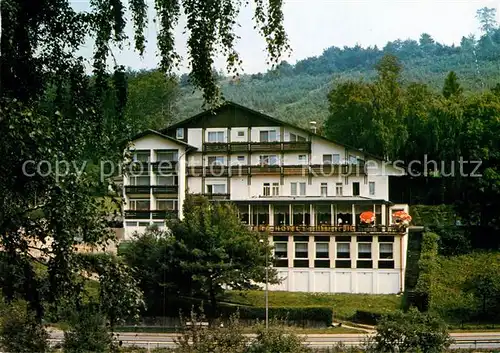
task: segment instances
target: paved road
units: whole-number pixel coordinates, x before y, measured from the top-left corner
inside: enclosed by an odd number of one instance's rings
[[[500,348],[500,332],[474,332],[472,333],[452,333],[451,335],[455,342],[451,348],[478,348],[491,349]],[[166,347],[175,347],[174,340],[177,334],[161,334],[139,333],[120,333],[117,338],[127,346],[135,346],[147,348]],[[308,335],[303,335],[305,344],[311,347],[317,348],[334,346],[339,343],[355,346],[361,345],[370,334],[310,334]],[[62,331],[55,331],[51,333],[51,339],[54,343],[62,341],[63,335]],[[256,335],[246,335],[251,338]]]

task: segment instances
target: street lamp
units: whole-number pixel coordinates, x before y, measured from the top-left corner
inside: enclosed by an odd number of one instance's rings
[[[265,321],[266,331],[268,328],[268,321],[269,323],[268,314],[269,309],[268,298],[268,250],[266,246],[265,253],[265,264],[266,262],[265,269]],[[260,243],[264,243],[264,239],[260,239]]]

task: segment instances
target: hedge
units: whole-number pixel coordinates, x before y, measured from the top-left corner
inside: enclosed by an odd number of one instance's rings
[[[332,324],[333,314],[333,310],[328,307],[274,307],[269,307],[269,318],[283,319],[298,324],[306,323],[306,321],[312,321],[324,323],[327,327]],[[186,316],[190,314],[191,310],[197,312],[202,308],[205,313],[210,313],[211,309],[210,302],[199,299],[176,297],[174,298],[166,298],[165,303],[165,307],[148,308],[145,314],[152,317],[179,317],[180,314]],[[218,313],[222,318],[227,318],[239,311],[239,319],[248,320],[265,320],[265,307],[258,307],[239,305],[232,305],[225,303],[219,303],[217,307]]]
[[[420,258],[418,264],[419,273],[416,285],[414,291],[417,295],[414,297],[420,298],[418,302],[414,304],[422,311],[427,311],[430,304],[432,289],[437,266],[438,254],[438,241],[439,237],[435,233],[425,232],[422,237],[421,252]]]
[[[354,315],[351,319],[351,321],[356,323],[368,325],[377,325],[378,321],[385,315],[387,315],[391,313],[391,311],[379,311],[357,310]]]

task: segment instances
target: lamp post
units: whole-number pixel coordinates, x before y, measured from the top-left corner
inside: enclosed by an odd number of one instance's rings
[[[269,309],[268,294],[268,250],[266,245],[265,254],[265,303],[265,322],[266,330],[268,330],[269,317],[268,313]],[[264,243],[264,242],[263,238],[262,240],[261,238],[260,243]]]

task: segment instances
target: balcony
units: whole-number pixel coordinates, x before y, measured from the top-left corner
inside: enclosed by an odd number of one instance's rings
[[[275,233],[359,233],[368,235],[389,234],[402,234],[406,231],[404,228],[396,226],[385,226],[381,225],[375,226],[354,226],[350,225],[338,226],[332,225],[310,226],[305,225],[301,226],[285,225],[287,226],[274,226],[265,225],[261,226],[249,226],[253,231]]]
[[[156,194],[177,194],[178,192],[178,185],[154,185],[156,186],[152,186],[153,193]]]
[[[176,210],[154,210],[156,211],[151,211],[152,218],[156,220],[161,219],[168,219],[177,218],[178,216],[178,211]]]
[[[210,200],[216,201],[225,200],[230,200],[230,194],[217,194],[211,193],[213,194],[207,193],[203,194],[202,195]]]
[[[203,144],[203,152],[212,153],[222,153],[265,152],[276,152],[280,151],[287,152],[296,152],[300,151],[307,152],[311,150],[311,141],[295,141],[293,142],[249,142],[215,143],[211,142]]]
[[[149,194],[151,189],[151,186],[147,185],[139,186],[128,185],[124,187],[127,194]]]
[[[125,213],[125,218],[130,219],[149,219],[151,218],[156,220],[161,219],[166,219],[175,218],[179,215],[177,210],[127,210],[123,212]]]
[[[125,212],[124,210],[125,216],[125,218],[132,219],[150,219],[150,211],[148,210],[126,210]]]
[[[202,177],[200,176],[219,177],[228,177],[229,168],[224,165],[214,165],[212,166],[204,166],[206,167],[198,166],[191,166],[186,168],[186,172],[187,176]]]
[[[353,164],[318,164],[310,166],[310,172],[315,176],[320,176],[343,175],[366,175],[365,166],[364,162],[360,162]]]
[[[256,166],[250,166],[250,170],[251,174],[258,174],[273,175],[277,175],[281,174],[281,167],[278,165],[260,165]]]

